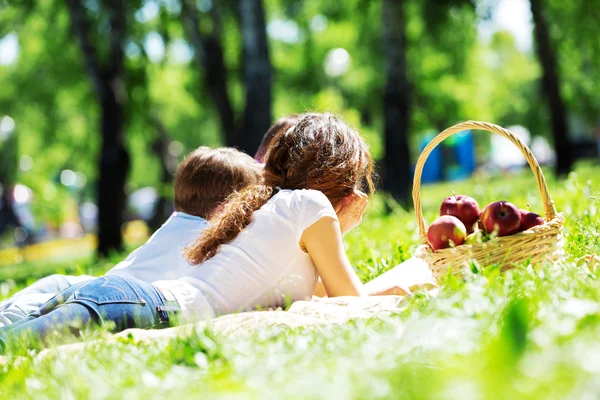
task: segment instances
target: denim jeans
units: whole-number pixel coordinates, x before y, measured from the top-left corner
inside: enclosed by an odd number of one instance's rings
[[[174,322],[178,307],[175,302],[169,302],[157,288],[146,282],[133,278],[114,276],[103,276],[90,281],[76,284],[58,294],[25,319],[13,324],[0,328],[0,347],[5,349],[11,342],[24,341],[28,347],[37,345],[38,341],[45,345],[52,343],[57,344],[64,340],[68,333],[78,335],[87,325],[102,325],[110,320],[114,325],[114,333],[130,328],[157,329],[169,327]],[[52,332],[58,332],[63,335],[53,335]]]
[[[96,278],[88,275],[74,276],[56,274],[48,276],[37,281],[31,285],[23,289],[4,301],[0,302],[0,327],[12,324],[24,319],[30,314],[35,312],[43,305],[57,294],[73,285]]]

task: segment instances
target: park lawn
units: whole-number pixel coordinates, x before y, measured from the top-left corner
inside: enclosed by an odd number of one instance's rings
[[[462,399],[517,398],[597,398],[600,394],[600,288],[598,273],[577,261],[585,254],[600,254],[599,166],[583,163],[564,181],[549,180],[550,191],[558,210],[566,213],[565,233],[567,260],[550,265],[522,267],[501,275],[494,269],[467,276],[464,281],[447,277],[437,296],[419,293],[405,300],[403,310],[396,315],[356,321],[319,330],[275,328],[242,338],[215,337],[207,330],[185,338],[172,339],[165,345],[136,343],[127,339],[108,345],[92,344],[79,354],[59,354],[39,360],[29,353],[20,358],[9,356],[8,364],[0,369],[0,398],[70,399],[239,398],[453,398]],[[418,240],[414,215],[399,208],[391,215],[383,215],[383,199],[379,197],[374,200],[364,224],[346,238],[348,254],[364,282],[410,257]],[[530,203],[534,211],[542,212],[537,186],[529,170],[517,174],[423,187],[425,217],[431,220],[443,199],[452,191],[472,195],[483,205],[493,200],[507,199],[522,207]],[[80,271],[97,273],[110,267],[110,263],[99,265],[88,262],[81,263]]]

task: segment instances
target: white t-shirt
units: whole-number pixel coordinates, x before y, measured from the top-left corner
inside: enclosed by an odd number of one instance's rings
[[[181,305],[184,319],[189,322],[211,316],[255,309],[284,306],[289,302],[311,298],[317,284],[318,274],[310,256],[300,248],[299,243],[304,230],[325,216],[337,219],[336,213],[327,197],[321,192],[313,190],[281,190],[259,209],[253,213],[251,222],[231,243],[221,245],[216,255],[202,264],[194,267],[187,275],[176,281],[161,281],[152,283],[157,287],[170,291]]]
[[[192,271],[192,267],[182,255],[182,249],[197,237],[208,225],[207,221],[203,218],[176,211],[169,218],[150,238],[145,244],[135,250],[124,260],[108,271],[105,275],[113,275],[136,278],[150,283],[162,279],[177,279],[188,274]]]

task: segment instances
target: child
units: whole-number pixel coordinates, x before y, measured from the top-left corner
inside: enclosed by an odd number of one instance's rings
[[[297,300],[311,298],[320,276],[328,296],[364,296],[365,292],[345,253],[341,236],[360,224],[369,197],[361,190],[372,191],[372,161],[367,147],[360,135],[332,114],[306,114],[301,116],[294,127],[276,136],[268,153],[261,183],[246,188],[231,196],[223,211],[210,219],[211,224],[185,252],[188,261],[197,265],[187,275],[176,280],[162,280],[150,284],[131,277],[105,276],[63,292],[64,303],[49,301],[36,314],[12,329],[0,328],[0,342],[3,346],[28,332],[48,343],[54,330],[79,332],[81,324],[114,322],[117,331],[132,327],[143,328],[162,328],[168,326],[179,311],[186,322],[239,311],[282,306]]]
[[[264,135],[260,145],[254,156],[255,160],[261,163],[263,163],[272,142],[275,137],[279,134],[287,130],[295,125],[298,121],[300,116],[298,114],[294,114],[285,117],[279,118],[274,125],[270,127],[268,131]]]
[[[222,208],[226,199],[230,194],[247,186],[259,183],[261,168],[250,156],[231,148],[212,149],[207,147],[200,147],[188,155],[178,168],[175,176],[174,191],[174,212],[161,228],[157,230],[145,244],[134,251],[123,261],[105,274],[109,276],[127,276],[150,282],[162,279],[176,279],[189,273],[191,268],[181,253],[183,248],[207,227],[207,219]],[[23,319],[61,291],[73,285],[94,279],[92,276],[75,276],[51,275],[22,290],[9,299],[0,303],[0,326],[8,325]]]

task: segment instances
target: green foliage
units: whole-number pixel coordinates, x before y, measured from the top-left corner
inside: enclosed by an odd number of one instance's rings
[[[13,21],[2,25],[0,36],[13,32],[19,37],[20,53],[17,63],[0,67],[0,115],[7,114],[15,119],[19,139],[18,156],[29,155],[34,160],[33,169],[17,171],[15,179],[33,188],[35,195],[34,211],[39,220],[56,222],[65,219],[65,198],[94,199],[99,143],[99,110],[76,37],[72,33],[67,6],[61,1],[15,2],[3,12],[0,21]],[[413,156],[417,155],[417,141],[425,132],[441,130],[461,120],[472,119],[487,120],[505,126],[523,124],[535,135],[549,136],[548,115],[539,91],[540,69],[533,55],[519,52],[508,32],[499,32],[487,43],[479,40],[477,25],[493,8],[470,1],[426,1],[406,0],[407,65],[413,93],[411,136]],[[381,159],[383,122],[382,105],[385,76],[381,2],[358,0],[331,2],[285,0],[265,0],[267,22],[287,23],[298,34],[287,39],[270,34],[270,55],[274,71],[274,117],[311,110],[339,113],[361,131],[369,143],[375,159]],[[160,163],[150,147],[159,134],[151,118],[157,118],[164,124],[170,140],[182,143],[172,148],[178,156],[200,145],[218,146],[222,142],[216,110],[203,85],[203,70],[193,61],[178,60],[172,50],[187,43],[176,2],[148,0],[127,2],[126,84],[127,94],[127,143],[132,155],[132,166],[128,186],[129,193],[143,186],[153,186],[162,190]],[[572,2],[548,0],[546,6],[549,12],[568,107],[574,116],[584,121],[580,134],[587,134],[597,122],[598,102],[597,72],[598,36],[588,34],[597,21],[597,12],[592,0]],[[222,38],[232,100],[238,117],[243,113],[244,94],[241,77],[243,63],[237,3],[232,1],[214,2],[198,1],[200,28],[204,33],[218,27]],[[346,49],[350,57],[350,69],[342,76],[332,77],[325,74],[324,63],[329,51],[339,47]],[[82,172],[87,178],[87,186],[75,194],[68,193],[58,182],[61,171],[66,168]],[[104,35],[107,15],[98,2],[85,2],[92,23],[92,38]],[[148,53],[147,40],[152,35],[165,45],[165,58],[153,61]],[[215,26],[210,7],[217,7],[220,24]],[[142,12],[153,5],[159,10],[155,15]],[[100,47],[99,52],[102,58],[107,49]]]
[[[553,23],[551,33],[557,53],[561,55],[558,59],[561,76],[563,80],[562,90],[571,113],[584,121],[584,128],[596,127],[598,123],[598,110],[600,110],[600,102],[598,94],[600,87],[598,81],[590,77],[600,75],[600,63],[597,58],[600,51],[600,40],[597,35],[591,34],[596,28],[600,19],[600,8],[597,0],[585,0],[574,2],[565,2],[558,0],[547,0],[548,16]],[[585,132],[573,132],[580,135]]]

